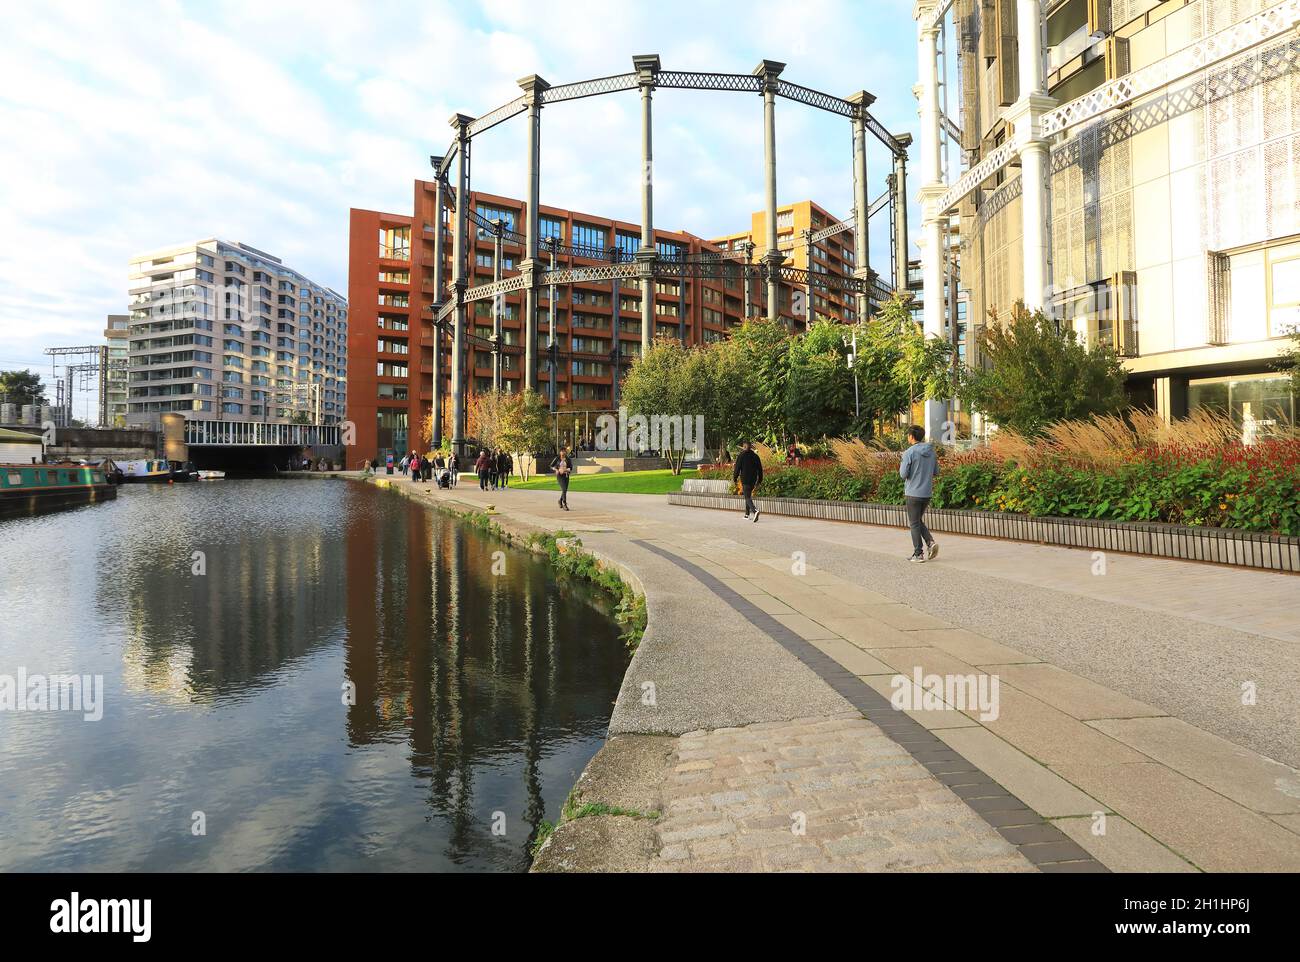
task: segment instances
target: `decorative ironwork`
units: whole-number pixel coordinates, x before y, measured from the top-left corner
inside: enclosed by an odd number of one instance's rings
[[[940,198],[935,212],[940,215],[947,213],[982,183],[997,173],[1016,157],[1016,148],[1010,143],[1004,143],[986,156],[981,162],[961,176]]]
[[[847,100],[783,80],[777,80],[776,95],[852,119],[858,115],[858,107]]]
[[[1131,102],[1141,96],[1173,83],[1212,65],[1293,30],[1300,21],[1300,0],[1284,0],[1264,11],[1217,32],[1174,54],[1102,85],[1094,90],[1043,115],[1040,121],[1040,128],[1045,137],[1057,133]]]
[[[638,74],[634,72],[551,87],[542,92],[541,101],[543,105],[564,101],[628,90],[636,89],[638,85]]]
[[[507,278],[469,288],[465,292],[464,301],[471,302],[493,298],[499,295],[505,295],[527,289],[528,285],[526,275],[521,274]]]
[[[454,311],[456,307],[456,301],[454,298],[447,301],[439,310],[436,317],[436,322],[440,325],[444,323]]]
[[[469,124],[468,131],[471,138],[527,110],[526,99],[522,96],[485,114]]]
[[[706,72],[660,71],[657,80],[657,87],[686,89],[713,90],[758,93],[762,92],[764,81],[763,77],[750,74],[712,73]]]

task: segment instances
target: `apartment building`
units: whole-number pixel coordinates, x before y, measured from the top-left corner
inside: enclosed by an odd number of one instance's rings
[[[181,412],[192,418],[273,422],[342,423],[346,411],[348,307],[345,297],[286,266],[280,259],[247,245],[213,238],[138,255],[130,261],[130,318],[127,372],[127,423],[152,424],[164,412]]]
[[[784,256],[786,265],[810,272],[852,276],[856,265],[854,259],[854,235],[851,229],[814,241],[810,236],[841,221],[809,199],[797,203],[777,208],[777,228],[778,248]],[[751,254],[755,261],[761,261],[766,253],[766,212],[760,211],[752,213],[750,230],[713,239],[711,243],[721,250]],[[811,292],[812,316],[817,319],[825,318],[850,323],[856,322],[855,295],[843,291],[815,290]],[[784,287],[781,308],[783,313],[797,313],[806,317],[802,302],[793,304],[786,299],[791,292]]]
[[[943,245],[932,241],[955,216],[961,227],[960,282],[976,329],[1003,320],[1017,299],[1046,310],[1091,343],[1111,344],[1123,358],[1133,399],[1171,418],[1205,406],[1245,419],[1296,423],[1296,399],[1274,365],[1300,315],[1300,14],[1295,0],[954,0],[920,0],[916,7],[920,40],[923,248],[926,293],[944,283]],[[944,178],[940,161],[950,147],[962,157],[961,168]],[[945,100],[958,116],[944,116]]]
[[[128,364],[130,315],[107,315],[104,334],[106,343],[102,350],[99,368],[99,426],[109,428],[125,427],[128,404]]]
[[[405,452],[420,435],[433,401],[434,351],[440,351],[444,391],[443,436],[451,438],[451,332],[436,332],[433,311],[436,224],[444,229],[443,291],[450,291],[452,274],[452,210],[437,214],[435,184],[415,181],[412,215],[352,209],[350,225],[349,298],[353,315],[347,346],[352,363],[349,409],[357,431],[349,464],[377,454]],[[641,351],[641,288],[636,281],[621,281],[615,298],[613,281],[556,286],[554,376],[557,411],[580,412],[610,410],[616,403],[616,370],[624,375]],[[763,285],[728,267],[746,236],[762,236],[761,214],[750,232],[731,236],[729,248],[683,231],[655,230],[659,258],[714,261],[696,275],[654,282],[656,336],[683,337],[688,345],[718,341],[745,318],[763,314]],[[538,212],[541,256],[550,263],[549,240],[563,245],[554,258],[557,268],[579,268],[631,262],[640,246],[640,225],[542,205]],[[493,352],[494,301],[473,301],[466,337],[465,382],[470,392],[487,392],[493,387],[493,362],[499,357],[503,391],[522,390],[524,292],[503,295],[500,355]],[[497,241],[491,224],[502,224],[499,271],[504,279],[520,273],[525,201],[473,191],[468,284],[472,287],[493,281]],[[542,287],[539,312],[539,389],[544,396],[550,391],[550,290]],[[852,232],[817,247],[811,262],[851,274]],[[795,331],[807,321],[793,312],[799,302],[787,284],[780,289],[781,314]],[[852,317],[852,298],[821,301],[816,313],[842,321]],[[833,218],[808,202],[797,206],[810,224]]]

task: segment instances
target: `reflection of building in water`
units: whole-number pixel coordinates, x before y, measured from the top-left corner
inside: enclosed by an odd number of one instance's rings
[[[551,581],[546,564],[433,514],[415,502],[384,496],[382,510],[400,513],[400,521],[353,526],[347,553],[348,576],[346,678],[356,685],[356,704],[346,711],[349,744],[406,742],[414,775],[428,782],[428,807],[449,824],[450,856],[483,849],[492,810],[512,811],[534,830],[545,814],[540,764],[547,755],[564,755],[565,742],[602,734],[627,661],[610,614],[591,607],[595,596],[583,586],[563,587]],[[520,858],[527,840],[511,831],[509,857]],[[493,575],[494,552],[505,551],[506,574]]]
[[[342,615],[344,561],[308,519],[297,518],[293,527],[271,533],[259,526],[222,531],[214,541],[201,534],[151,545],[146,531],[131,556],[149,561],[124,566],[112,576],[127,581],[126,635],[124,680],[129,690],[163,694],[188,702],[210,702],[272,681],[273,672],[336,636]],[[204,574],[194,574],[190,544],[203,552]]]

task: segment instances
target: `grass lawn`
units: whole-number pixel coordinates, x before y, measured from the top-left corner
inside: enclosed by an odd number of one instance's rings
[[[573,475],[570,484],[570,491],[575,492],[657,494],[666,494],[680,491],[684,479],[696,476],[697,471],[687,469],[675,477],[669,469],[632,472],[614,472],[599,474]],[[527,482],[513,481],[510,487],[530,490],[549,490],[558,491],[558,484],[552,475],[531,477]],[[460,484],[474,484],[477,479],[474,475],[464,474],[461,479]]]

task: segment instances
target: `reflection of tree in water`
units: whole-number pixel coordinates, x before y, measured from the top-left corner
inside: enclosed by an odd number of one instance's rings
[[[347,731],[350,745],[407,742],[413,775],[428,782],[427,804],[432,818],[446,825],[448,860],[461,865],[476,858],[501,868],[519,869],[527,862],[527,847],[546,812],[544,761],[571,757],[579,770],[599,746],[628,659],[607,606],[584,585],[556,585],[543,562],[403,499],[380,494],[387,517],[380,523],[354,528],[349,538],[347,678],[356,684],[357,703],[348,710]],[[491,835],[493,811],[505,812],[508,832],[502,839]],[[506,574],[492,575],[493,552],[506,551]],[[577,772],[563,769],[566,784],[551,791],[566,792]],[[527,839],[521,835],[519,820],[529,827]]]

